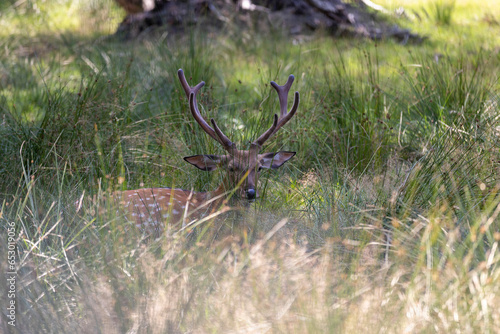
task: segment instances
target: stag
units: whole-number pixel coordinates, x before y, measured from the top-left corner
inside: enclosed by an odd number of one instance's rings
[[[226,171],[222,182],[216,190],[208,192],[196,192],[182,189],[162,188],[145,188],[120,192],[115,196],[128,217],[140,228],[158,230],[162,229],[169,223],[181,222],[184,227],[191,226],[187,219],[192,222],[209,219],[217,214],[217,210],[221,205],[234,190],[237,196],[249,201],[255,200],[259,195],[257,188],[259,173],[262,169],[276,169],[280,167],[294,156],[295,152],[284,151],[260,154],[260,151],[266,141],[270,138],[296,114],[299,104],[299,93],[295,92],[293,105],[289,112],[287,106],[288,94],[294,80],[294,76],[290,75],[285,85],[281,86],[272,81],[271,85],[277,91],[280,107],[280,115],[275,114],[270,128],[252,142],[248,150],[239,150],[236,144],[229,139],[221,130],[214,119],[210,120],[212,127],[207,123],[199,111],[196,97],[200,89],[206,84],[202,81],[195,86],[189,86],[182,69],[178,69],[178,76],[183,89],[188,100],[192,116],[205,132],[222,146],[227,153],[223,155],[202,154],[184,157],[185,161],[204,171],[212,171],[218,168],[222,168]],[[239,184],[239,188],[235,190],[233,186]]]

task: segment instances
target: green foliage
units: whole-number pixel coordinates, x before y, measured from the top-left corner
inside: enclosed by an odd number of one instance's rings
[[[494,332],[498,325],[500,276],[498,248],[500,225],[498,114],[499,107],[498,52],[485,43],[486,27],[464,35],[460,2],[441,20],[440,33],[421,46],[401,46],[390,42],[354,41],[317,35],[295,40],[275,32],[265,35],[236,30],[215,36],[194,25],[182,35],[159,33],[143,40],[124,42],[109,37],[101,26],[84,32],[74,28],[97,12],[120,13],[111,2],[29,1],[7,6],[0,19],[4,29],[0,45],[7,52],[0,54],[0,175],[0,238],[6,240],[8,222],[14,222],[19,270],[18,300],[23,331],[30,332],[172,332],[272,331],[277,332],[362,332],[371,327],[376,332],[455,332]],[[267,145],[263,151],[298,151],[293,160],[277,171],[264,171],[260,178],[260,199],[246,208],[236,208],[200,224],[193,234],[172,225],[157,239],[143,235],[121,216],[109,194],[117,190],[167,186],[204,191],[216,189],[224,172],[202,173],[183,162],[182,156],[223,153],[221,148],[194,123],[176,73],[182,67],[190,84],[206,81],[198,100],[205,119],[214,118],[229,137],[243,147],[268,128],[279,104],[269,81],[284,83],[291,72],[296,78],[292,89],[301,92],[299,112]],[[75,14],[42,29],[40,23],[53,22],[67,10]],[[0,258],[6,259],[7,245],[0,241]],[[446,38],[459,47],[448,48],[441,45]],[[19,28],[35,22],[30,32]]]
[[[456,0],[438,0],[431,3],[429,10],[436,24],[446,25],[450,25],[452,22],[453,12],[454,14]]]

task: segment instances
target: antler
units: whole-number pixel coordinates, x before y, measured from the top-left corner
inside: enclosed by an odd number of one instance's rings
[[[211,122],[215,129],[215,130],[207,123],[201,115],[197,105],[196,96],[197,92],[206,84],[203,81],[193,87],[188,84],[182,69],[178,69],[178,76],[181,84],[189,101],[189,104],[192,115],[205,132],[218,142],[223,146],[225,150],[230,151],[234,143],[225,135],[223,133],[217,125],[214,119],[211,119]]]
[[[280,115],[279,119],[276,113],[274,116],[274,120],[272,126],[265,132],[256,140],[255,139],[254,144],[260,147],[275,133],[293,117],[296,112],[298,108],[299,102],[299,93],[295,91],[293,105],[289,113],[287,113],[287,102],[288,94],[294,80],[294,76],[290,75],[285,85],[281,86],[276,83],[277,82],[271,81],[272,87],[277,91],[279,99],[280,107]]]

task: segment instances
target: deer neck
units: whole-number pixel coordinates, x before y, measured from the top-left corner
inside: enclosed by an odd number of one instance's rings
[[[210,202],[209,207],[214,208],[219,206],[227,197],[223,195],[227,192],[224,184],[221,184],[216,190],[207,192],[199,192],[193,193],[193,197],[190,202],[196,206],[201,205],[204,203]]]
[[[206,193],[206,200],[217,198],[218,199],[214,201],[216,202],[220,202],[226,199],[228,190],[228,188],[225,183],[226,182],[224,182],[220,184],[216,190]]]

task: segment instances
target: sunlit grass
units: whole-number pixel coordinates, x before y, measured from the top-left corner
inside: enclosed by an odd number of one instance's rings
[[[123,17],[124,13],[121,9],[114,5],[113,1],[106,0],[102,1],[77,1],[57,0],[55,1],[17,1],[12,6],[5,5],[5,8],[0,16],[0,35],[3,38],[14,35],[25,37],[33,38],[39,35],[51,35],[69,32],[75,33],[83,36],[100,34],[105,33],[112,33]]]
[[[404,0],[400,1],[390,0],[381,0],[376,2],[392,12],[396,11],[399,8],[404,8],[405,12],[409,19],[404,25],[422,34],[431,36],[432,43],[435,52],[445,53],[452,53],[460,48],[468,48],[470,45],[479,46],[485,49],[492,49],[499,43],[498,26],[500,14],[500,2],[497,0],[488,1],[466,0]],[[445,7],[450,3],[454,4],[450,12],[451,20],[451,26],[448,27],[439,23],[435,18],[436,12],[440,8]]]

